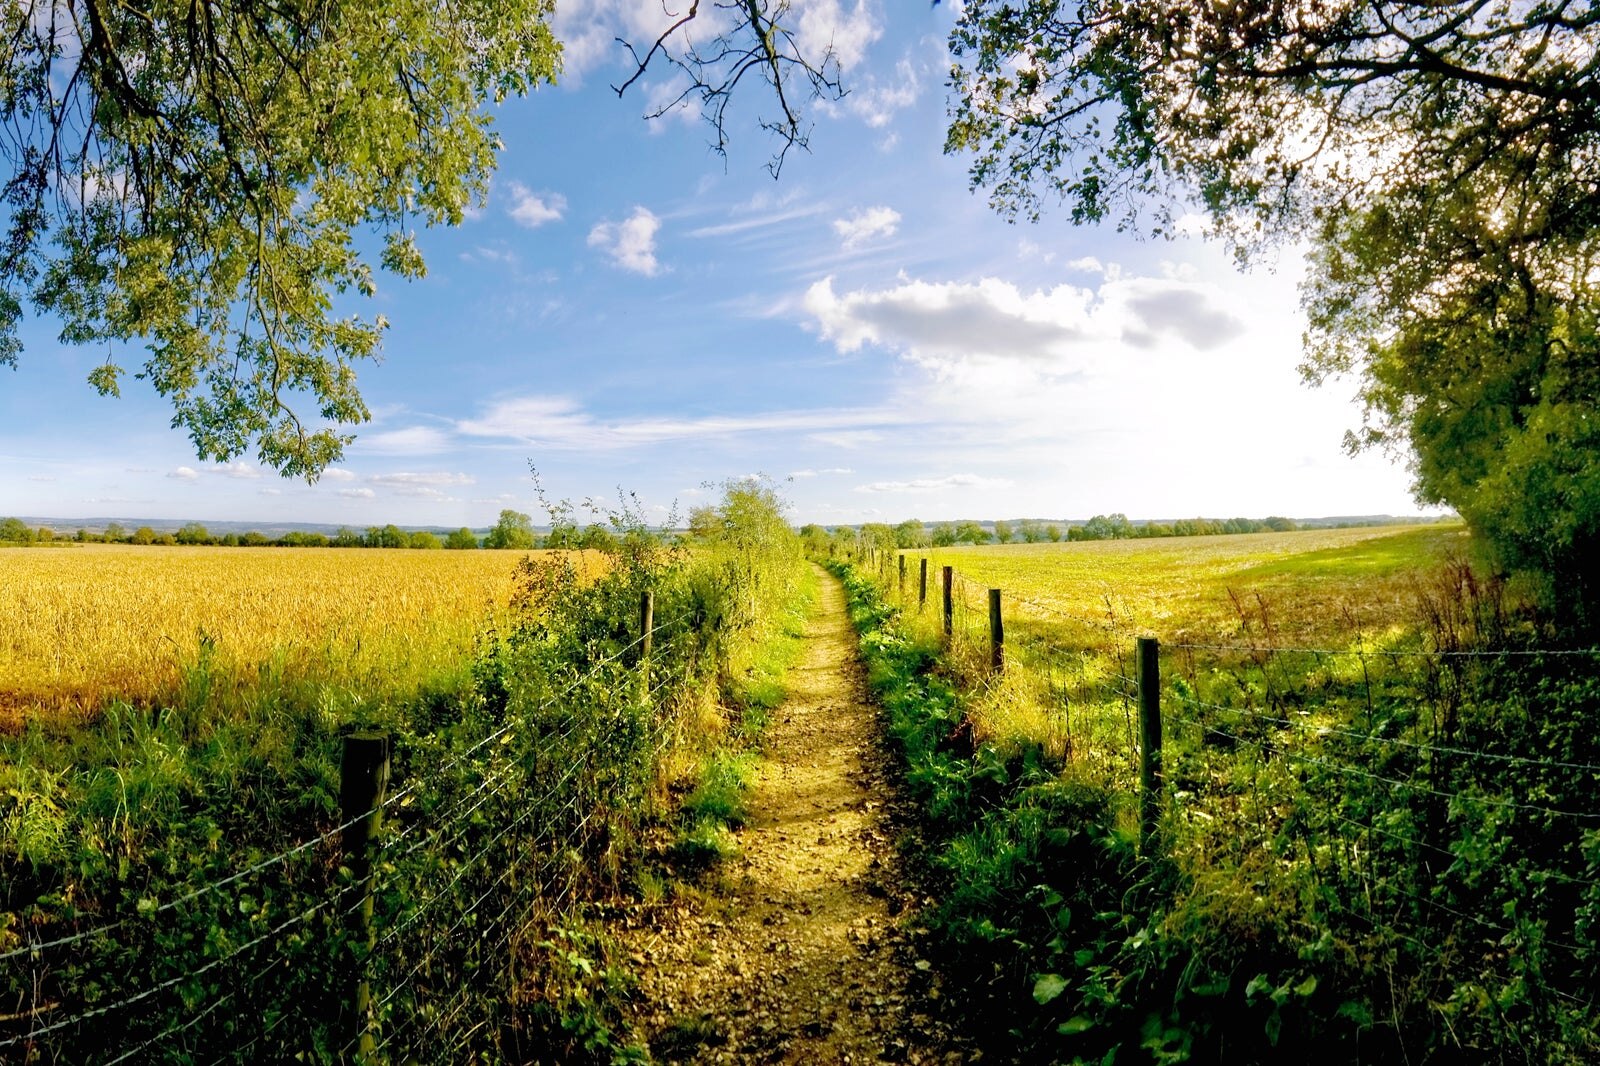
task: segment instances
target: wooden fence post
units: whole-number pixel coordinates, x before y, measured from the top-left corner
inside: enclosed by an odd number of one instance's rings
[[[903,601],[905,597],[906,571],[906,557],[902,554],[898,554],[898,587],[900,600]]]
[[[1001,606],[1001,590],[993,587],[989,592],[989,616],[991,643],[991,669],[998,674],[1004,670],[1004,633]]]
[[[653,589],[646,589],[641,592],[640,609],[640,664],[646,664],[652,652],[653,640]]]
[[[1137,664],[1136,668],[1140,729],[1141,763],[1141,850],[1148,854],[1157,831],[1161,811],[1162,771],[1162,727],[1160,707],[1159,644],[1155,637],[1139,637],[1136,648]]]
[[[371,1061],[375,1048],[371,1010],[371,990],[367,975],[367,957],[374,947],[372,875],[373,845],[381,824],[381,809],[390,773],[389,736],[379,732],[358,732],[344,737],[341,765],[340,798],[341,816],[345,823],[341,841],[345,866],[352,872],[344,903],[347,929],[352,942],[348,956],[347,1016],[343,1031],[355,1053],[351,1061],[364,1064]]]
[[[928,574],[928,560],[926,556],[920,558],[919,588],[918,609],[919,614],[923,610],[927,596]]]
[[[943,631],[947,644],[952,639],[953,631],[953,566],[945,564],[942,568],[943,590]]]

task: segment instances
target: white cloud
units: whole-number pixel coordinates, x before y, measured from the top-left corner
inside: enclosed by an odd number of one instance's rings
[[[920,91],[920,78],[910,60],[902,59],[896,66],[894,80],[881,80],[869,74],[863,83],[853,88],[844,101],[845,107],[871,128],[880,129],[888,125],[897,113],[915,103]]]
[[[843,247],[848,251],[875,237],[889,237],[894,235],[901,220],[900,213],[886,206],[875,206],[864,210],[858,209],[848,218],[835,219],[831,225],[841,239]]]
[[[514,221],[527,228],[536,228],[547,223],[561,220],[567,205],[565,197],[556,193],[539,194],[518,182],[512,181],[506,186],[511,202],[506,211]],[[484,253],[485,249],[479,249],[479,253]]]
[[[851,7],[837,0],[807,0],[804,4],[796,4],[798,15],[797,44],[804,56],[820,56],[830,48],[840,67],[847,70],[860,64],[870,45],[882,35],[884,29],[874,18],[866,0],[859,0]]]
[[[231,463],[217,466],[213,468],[214,472],[236,479],[254,479],[262,476],[262,471],[241,460]]]
[[[802,302],[820,335],[842,352],[853,352],[870,343],[902,354],[941,373],[1014,374],[1066,378],[1081,375],[1090,364],[1105,362],[1107,349],[1119,345],[1136,349],[1210,351],[1244,334],[1245,324],[1220,289],[1206,283],[1175,278],[1107,278],[1096,290],[1069,285],[1025,293],[1010,282],[988,277],[975,282],[932,282],[904,279],[893,288],[836,293],[830,276],[810,286]]]
[[[187,466],[180,466],[167,474],[166,477],[173,479],[188,481],[196,481],[199,477],[199,472],[192,468]]]
[[[648,276],[655,276],[659,271],[655,243],[656,234],[660,227],[660,220],[644,206],[636,206],[631,217],[620,223],[604,221],[595,225],[588,236],[588,245],[602,250],[611,257],[615,265],[622,269]]]
[[[852,468],[807,469],[789,472],[788,477],[796,479],[806,479],[830,475],[845,475],[853,473]]]
[[[436,428],[418,426],[379,433],[361,435],[356,442],[361,450],[382,454],[403,455],[416,455],[433,454],[446,450],[450,443],[447,435]]]
[[[395,487],[435,486],[454,485],[471,485],[476,483],[476,479],[467,473],[433,472],[397,472],[370,476],[368,480],[373,484]]]
[[[56,482],[58,480],[56,476],[52,475],[29,475],[28,480],[33,482],[48,483]]]
[[[950,489],[1009,488],[1015,483],[1009,479],[984,477],[972,474],[952,474],[941,477],[913,479],[904,481],[880,481],[857,486],[854,491],[868,493],[908,493],[929,492]]]
[[[321,477],[332,481],[340,481],[345,482],[352,481],[357,479],[357,475],[347,469],[335,467],[328,467],[322,472]]]
[[[682,440],[722,438],[747,433],[784,432],[819,432],[911,423],[916,417],[888,408],[851,408],[774,411],[689,418],[665,416],[650,416],[602,421],[566,397],[531,396],[503,400],[493,405],[480,416],[457,423],[457,431],[467,436],[509,439],[550,448],[585,449],[620,448]]]
[[[266,496],[278,496],[282,495],[282,490],[274,487],[266,487],[258,490],[258,494]]]
[[[340,489],[337,494],[341,497],[353,499],[373,499],[376,495],[373,489],[361,487],[361,488]]]

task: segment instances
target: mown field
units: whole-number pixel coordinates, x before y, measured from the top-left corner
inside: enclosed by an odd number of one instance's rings
[[[872,679],[905,760],[907,784],[935,834],[928,861],[942,898],[930,927],[976,1017],[1004,1032],[999,1057],[1023,1062],[1264,1063],[1300,1059],[1314,1045],[1321,1062],[1595,1062],[1600,1053],[1600,819],[1592,800],[1600,759],[1591,718],[1600,701],[1600,649],[1574,645],[1480,562],[1460,525],[907,552],[905,583],[887,544],[856,552],[845,572]],[[1135,639],[1159,639],[1160,777],[1146,787],[1140,757],[1155,741],[1140,725]],[[990,665],[988,589],[1002,589],[1004,669]],[[942,634],[940,566],[955,569],[953,634]],[[927,601],[918,604],[918,560],[930,559]]]
[[[532,552],[166,547],[86,544],[48,550],[12,549],[0,553],[0,616],[12,621],[0,629],[0,728],[14,728],[31,717],[70,718],[93,711],[112,698],[143,704],[170,701],[198,670],[218,694],[273,683],[317,686],[368,701],[407,695],[463,666],[478,635],[506,612],[517,561]],[[566,553],[587,567],[602,566],[599,553]]]

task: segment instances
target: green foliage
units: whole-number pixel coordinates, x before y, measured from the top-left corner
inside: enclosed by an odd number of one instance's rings
[[[285,678],[261,686],[259,702],[219,715],[226,693],[212,668],[215,645],[202,634],[172,707],[110,706],[101,719],[57,736],[37,728],[0,742],[0,953],[64,938],[57,946],[0,960],[0,995],[16,1007],[0,1014],[0,1040],[26,1040],[29,1055],[64,1062],[108,1062],[124,1052],[169,1061],[348,1061],[336,1010],[347,995],[350,960],[360,958],[380,1004],[373,1023],[388,1057],[442,1061],[642,1062],[619,1020],[628,980],[581,914],[627,888],[643,852],[642,827],[678,815],[666,802],[669,771],[690,754],[715,750],[727,734],[702,735],[707,698],[747,683],[763,692],[781,653],[761,654],[752,645],[796,628],[776,597],[793,596],[799,562],[775,495],[738,486],[718,544],[693,554],[669,546],[628,513],[608,571],[585,578],[570,555],[520,560],[510,621],[483,634],[472,662],[435,689],[382,701]],[[339,852],[341,735],[362,727],[389,733],[392,780],[374,867],[374,949],[355,942],[347,926],[349,874]],[[695,844],[720,853],[729,839],[719,817],[736,812],[743,761],[728,752],[712,760]],[[646,676],[638,659],[638,599],[647,587],[656,595],[654,642]],[[744,616],[749,590],[758,590],[759,619]]]
[[[483,548],[529,550],[534,548],[536,540],[530,515],[507,509],[501,511],[497,523],[486,535],[483,541]],[[569,547],[574,546],[563,539],[558,540],[553,533],[549,547]]]
[[[406,279],[424,274],[415,226],[458,223],[472,200],[484,197],[499,145],[484,107],[552,80],[560,62],[549,0],[470,1],[446,11],[414,0],[272,9],[236,5],[208,9],[162,0],[133,7],[90,3],[64,17],[33,17],[20,9],[7,23],[6,122],[0,150],[8,165],[6,256],[0,262],[0,364],[16,364],[25,303],[62,321],[62,340],[107,350],[142,341],[148,354],[136,372],[168,400],[201,459],[227,461],[253,447],[263,463],[286,474],[314,479],[351,439],[341,429],[369,418],[354,377],[357,365],[376,355],[386,322],[346,312],[343,296],[376,294],[375,265]],[[89,375],[102,394],[119,394],[124,367],[108,361]],[[356,237],[367,230],[381,238],[374,257]]]
[[[34,541],[34,532],[19,519],[11,517],[0,521],[0,541],[25,544]]]
[[[1591,154],[1600,134],[1600,98],[1593,91],[1600,20],[1562,4],[1517,4],[1456,0],[1424,5],[1391,2],[1335,5],[1310,17],[1296,6],[981,1],[964,5],[951,39],[955,100],[946,150],[973,154],[971,178],[1004,214],[1037,217],[1047,198],[1067,200],[1073,219],[1170,232],[1180,204],[1202,209],[1243,258],[1268,242],[1310,240],[1312,251],[1304,293],[1310,321],[1303,372],[1312,381],[1356,375],[1366,415],[1349,448],[1385,447],[1414,460],[1419,499],[1451,506],[1493,545],[1503,566],[1539,574],[1558,618],[1591,634],[1600,624],[1600,478],[1593,459],[1600,437],[1600,334],[1594,254],[1600,233]]]
[[[479,547],[478,539],[468,527],[462,527],[448,535],[444,543],[445,549],[458,550],[475,549]]]

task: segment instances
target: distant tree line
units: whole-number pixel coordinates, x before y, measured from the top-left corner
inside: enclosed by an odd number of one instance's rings
[[[1135,523],[1122,513],[1096,515],[1082,524],[1040,521],[1029,519],[1017,521],[997,520],[987,527],[975,520],[929,524],[913,518],[892,526],[885,523],[867,523],[860,526],[837,526],[830,529],[817,524],[808,524],[799,531],[809,551],[826,554],[847,544],[853,547],[863,543],[886,549],[904,549],[966,545],[1161,538],[1292,531],[1302,528],[1298,522],[1286,517],[1210,519],[1205,518],[1183,519],[1168,523]],[[1365,522],[1347,522],[1339,526],[1374,524]]]
[[[273,538],[259,532],[213,534],[200,522],[189,522],[175,532],[158,532],[146,525],[130,531],[115,521],[98,533],[80,527],[71,537],[63,537],[49,527],[31,528],[15,517],[0,521],[0,543],[35,544],[62,540],[143,545],[201,545],[231,547],[303,547],[439,549],[497,549],[576,548],[613,551],[618,545],[617,535],[607,525],[595,523],[581,529],[574,523],[558,521],[545,537],[535,531],[530,515],[503,509],[497,523],[482,538],[465,526],[442,537],[428,530],[408,531],[394,524],[368,526],[362,532],[346,527],[331,535],[315,532],[292,531]]]

